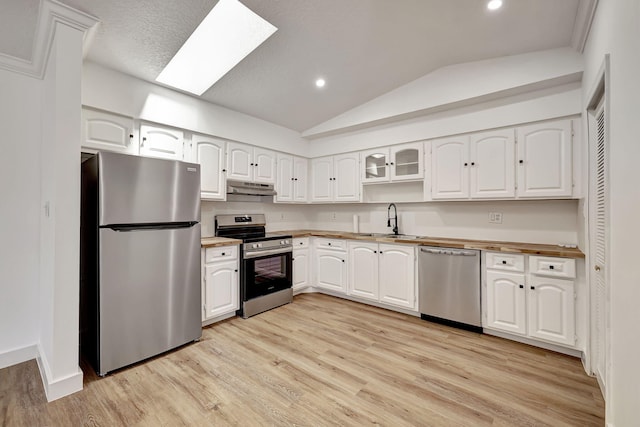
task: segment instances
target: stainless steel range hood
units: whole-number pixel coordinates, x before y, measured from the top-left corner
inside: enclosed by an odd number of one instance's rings
[[[273,184],[267,184],[227,180],[227,201],[243,201],[266,202],[273,201],[273,198],[276,194]]]

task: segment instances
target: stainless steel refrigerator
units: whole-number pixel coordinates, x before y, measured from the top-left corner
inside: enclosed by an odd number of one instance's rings
[[[82,351],[99,376],[201,338],[200,199],[200,170],[197,164],[103,152],[98,154],[82,163],[82,171],[80,337]]]

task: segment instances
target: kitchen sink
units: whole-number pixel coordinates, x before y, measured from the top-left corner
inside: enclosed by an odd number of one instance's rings
[[[392,233],[355,233],[357,236],[366,237],[391,238],[406,239],[415,239],[419,237],[415,235],[411,235],[401,234],[396,235]]]

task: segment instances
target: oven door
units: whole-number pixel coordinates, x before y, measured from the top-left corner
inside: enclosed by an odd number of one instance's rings
[[[243,287],[242,291],[243,301],[247,301],[257,297],[275,292],[292,287],[292,251],[283,253],[267,255],[253,258],[243,259]]]

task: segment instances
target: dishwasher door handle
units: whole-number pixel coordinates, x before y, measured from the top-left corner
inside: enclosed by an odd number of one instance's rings
[[[459,256],[477,256],[477,251],[453,250],[446,250],[426,248],[420,248],[421,252],[440,255]]]

